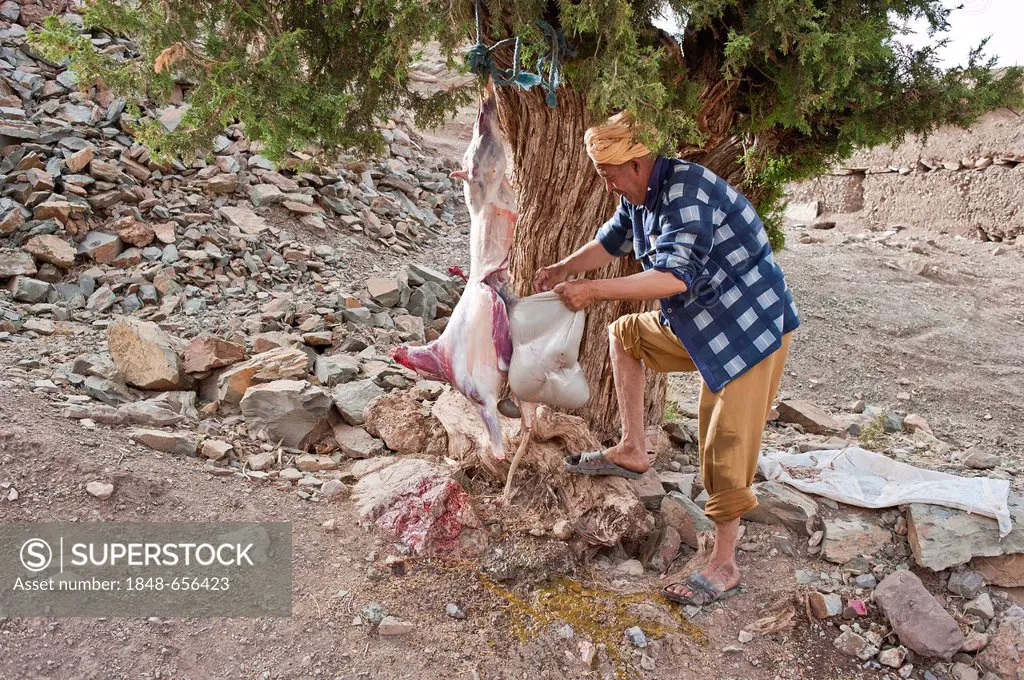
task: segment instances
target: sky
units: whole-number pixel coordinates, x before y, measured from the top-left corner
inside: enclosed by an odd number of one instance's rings
[[[1021,35],[1024,25],[1024,0],[960,0],[953,2],[946,0],[945,4],[952,7],[963,4],[963,8],[954,11],[950,18],[951,29],[948,35],[951,43],[939,54],[945,67],[966,63],[968,51],[986,37],[991,36],[985,53],[999,58],[999,66],[1024,65],[1024,40]],[[907,41],[916,46],[927,44],[930,39],[923,32],[926,25],[923,21],[916,27],[921,32]]]
[[[948,7],[963,5],[962,9],[955,10],[950,18],[951,31],[946,35],[950,42],[939,54],[942,66],[948,67],[966,63],[969,50],[991,35],[985,54],[998,57],[998,66],[1024,65],[1024,8],[1024,0],[943,0]],[[932,40],[925,32],[927,24],[923,21],[910,27],[918,32],[905,38],[911,45],[920,46],[927,44]],[[667,19],[657,24],[672,32],[678,31],[672,26],[677,23]]]

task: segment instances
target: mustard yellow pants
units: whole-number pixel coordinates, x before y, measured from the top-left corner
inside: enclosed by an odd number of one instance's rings
[[[781,378],[792,333],[783,334],[780,348],[716,392],[712,392],[703,381],[698,406],[699,451],[703,483],[709,495],[704,513],[715,523],[726,523],[739,517],[758,505],[751,487],[756,469],[763,431]],[[656,372],[688,372],[697,370],[687,351],[672,331],[660,323],[659,311],[622,316],[610,325],[611,332],[621,343],[627,354]]]

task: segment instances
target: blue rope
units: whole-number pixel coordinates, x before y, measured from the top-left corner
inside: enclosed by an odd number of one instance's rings
[[[542,86],[547,92],[545,99],[548,106],[554,108],[557,104],[557,89],[562,80],[561,59],[574,57],[576,53],[569,45],[560,29],[555,29],[547,21],[537,21],[537,26],[543,31],[550,46],[550,55],[539,57],[536,66],[537,74],[520,69],[520,37],[502,39],[492,46],[487,46],[482,40],[482,24],[480,8],[480,0],[475,0],[476,28],[476,43],[467,53],[465,58],[468,69],[473,73],[481,77],[491,76],[496,86],[504,86],[515,85],[526,90],[538,85]],[[502,69],[498,67],[493,57],[494,52],[510,43],[514,45],[512,69]],[[546,67],[547,77],[542,76]]]

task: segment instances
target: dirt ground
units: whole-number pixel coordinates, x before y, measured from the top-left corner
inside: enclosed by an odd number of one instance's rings
[[[550,584],[530,578],[492,586],[475,563],[408,560],[406,576],[371,577],[369,569],[397,551],[358,523],[351,502],[313,503],[301,499],[290,486],[210,475],[199,463],[129,444],[124,429],[100,427],[93,431],[63,417],[45,398],[8,383],[0,392],[0,482],[9,482],[21,495],[16,502],[0,501],[0,521],[291,521],[293,526],[293,612],[291,618],[257,619],[0,619],[0,679],[372,679],[697,678],[828,678],[881,677],[832,649],[837,630],[810,624],[799,611],[793,628],[738,643],[738,632],[763,616],[785,612],[795,592],[794,568],[832,570],[834,566],[808,558],[772,554],[778,528],[749,523],[739,563],[747,575],[744,592],[681,626],[674,608],[655,594],[666,582],[652,575],[634,577],[615,572],[606,559],[570,577],[590,588],[614,590],[615,595],[586,591],[571,598],[572,607],[534,615],[540,629],[527,632],[515,612],[546,598]],[[958,450],[973,446],[1004,456],[1004,468],[1021,470],[1023,450],[1019,405],[1024,402],[1024,249],[1003,246],[1003,254],[993,255],[993,245],[920,231],[868,232],[850,220],[829,231],[792,230],[781,259],[803,319],[782,386],[782,395],[804,398],[837,410],[855,399],[923,415],[937,435]],[[642,652],[623,640],[619,606],[629,592],[648,600],[630,609],[646,625],[661,621],[670,632],[655,637]],[[391,613],[416,625],[410,634],[388,638],[352,621],[369,601],[385,605]],[[606,642],[597,671],[585,669],[579,659],[581,641]],[[684,405],[697,397],[693,376],[675,376],[670,396]],[[86,482],[101,478],[115,483],[114,497],[102,502],[85,493]],[[523,537],[533,551],[554,551],[556,539]],[[447,603],[456,603],[467,615],[461,621],[445,615]],[[575,623],[573,637],[564,637],[563,622]],[[1012,483],[1020,493],[1024,480],[1019,473]],[[800,243],[805,232],[822,242]]]

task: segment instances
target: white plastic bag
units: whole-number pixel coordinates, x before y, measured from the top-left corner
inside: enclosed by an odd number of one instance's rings
[[[768,451],[760,455],[758,466],[766,479],[782,482],[807,493],[823,496],[846,504],[868,508],[882,508],[914,503],[942,505],[993,518],[998,521],[1000,537],[1007,536],[1012,527],[1008,505],[1009,481],[983,477],[967,478],[915,467],[858,447],[850,447],[842,450],[824,450],[791,455],[780,451]]]
[[[578,359],[585,321],[584,311],[573,312],[566,307],[557,294],[549,291],[517,300],[511,307],[509,317],[513,351],[508,373],[509,386],[514,395],[524,402],[546,404],[561,409],[573,409],[583,407],[589,399],[589,388]]]

